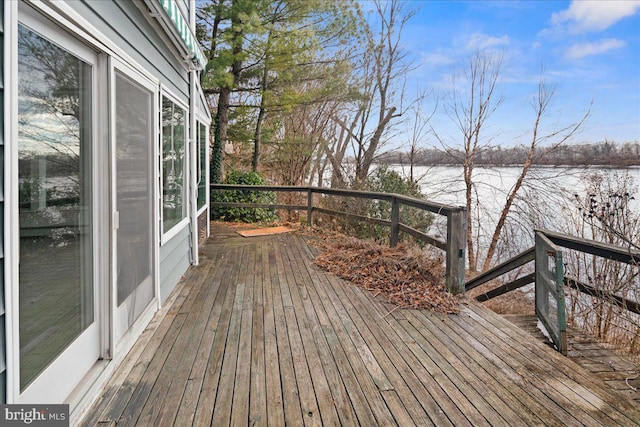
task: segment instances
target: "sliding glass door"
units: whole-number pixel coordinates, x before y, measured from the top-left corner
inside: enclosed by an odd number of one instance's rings
[[[97,54],[42,19],[23,13],[18,29],[18,145],[19,281],[19,384],[21,401],[42,403],[62,401],[94,364],[100,356],[100,333],[97,314],[94,252],[95,240],[94,213],[96,209],[94,201],[94,89]]]
[[[154,217],[153,152],[155,129],[154,113],[155,97],[154,87],[141,76],[114,61],[112,77],[114,93],[112,95],[113,103],[114,151],[115,213],[115,246],[117,305],[115,331],[116,344],[135,323],[154,298]]]

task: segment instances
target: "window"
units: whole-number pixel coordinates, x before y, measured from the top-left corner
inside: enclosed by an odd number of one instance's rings
[[[179,223],[186,217],[187,193],[185,185],[186,163],[186,110],[163,95],[162,102],[162,225],[163,233],[166,233]]]
[[[63,36],[55,36],[55,43],[26,26],[18,24],[18,189],[20,243],[19,250],[19,303],[20,387],[22,391],[94,323],[93,241],[93,167],[92,163],[93,137],[93,54],[79,49],[77,54],[69,51],[77,46]]]
[[[206,194],[207,180],[206,173],[207,159],[208,129],[203,123],[197,121],[197,130],[198,134],[197,138],[198,146],[198,182],[197,205],[198,210],[205,206],[206,202]]]

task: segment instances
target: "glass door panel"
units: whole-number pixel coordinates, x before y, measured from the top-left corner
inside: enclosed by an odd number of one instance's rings
[[[153,93],[116,69],[115,74],[115,162],[116,206],[118,221],[116,240],[117,264],[117,313],[116,342],[134,323],[153,299],[154,291],[152,276],[153,266],[153,175],[152,162],[154,126],[153,117]]]
[[[24,390],[94,323],[93,237],[92,170],[92,65],[23,25],[18,26],[18,107],[18,175],[20,244],[19,293],[20,391]],[[89,367],[98,359],[99,346],[83,349],[83,355]],[[91,328],[96,338],[90,343],[97,343],[97,328]]]

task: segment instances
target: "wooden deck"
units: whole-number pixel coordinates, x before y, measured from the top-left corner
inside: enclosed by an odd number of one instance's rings
[[[595,338],[570,327],[567,331],[567,357],[603,381],[608,386],[626,395],[640,405],[640,364],[634,359],[613,346],[599,341]],[[542,342],[550,346],[552,345],[538,328],[538,321],[535,315],[515,315],[511,314],[504,317]]]
[[[586,370],[536,340],[509,321],[470,301],[458,315],[439,315],[428,312],[396,309],[368,292],[349,284],[313,266],[314,249],[306,244],[307,237],[297,234],[250,238],[235,237],[228,229],[218,229],[201,252],[201,265],[190,270],[170,302],[152,322],[83,421],[83,425],[125,426],[196,425],[344,426],[357,425],[443,426],[520,425],[640,425],[640,405],[626,396],[611,389]]]

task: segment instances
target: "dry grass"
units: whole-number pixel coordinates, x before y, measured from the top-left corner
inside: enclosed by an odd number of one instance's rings
[[[499,314],[522,314],[524,315],[535,314],[535,302],[531,295],[526,292],[519,290],[515,290],[481,303],[486,307]],[[474,299],[478,296],[483,294],[501,285],[502,284],[492,281],[465,292],[469,299]]]

